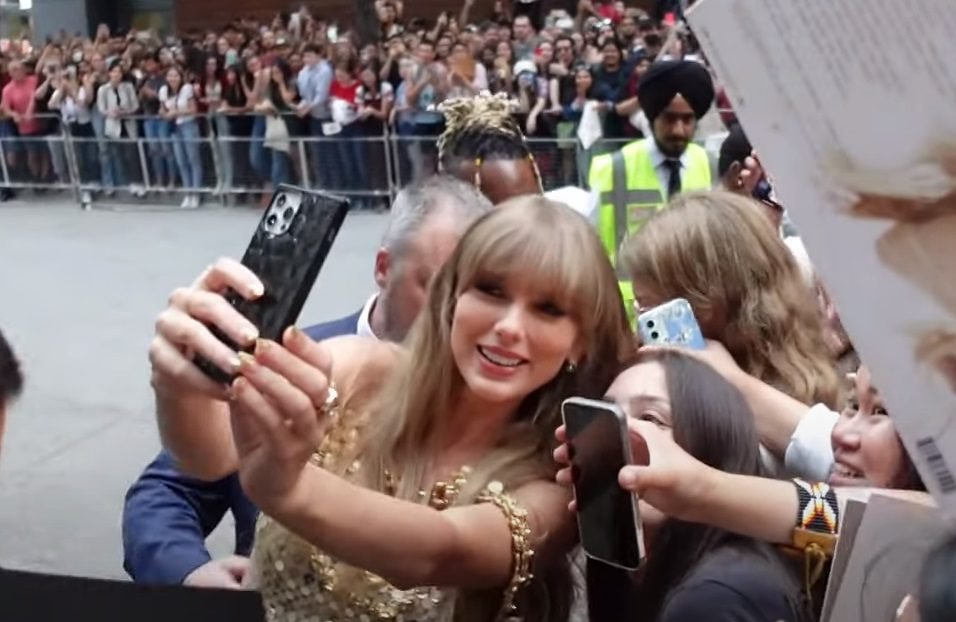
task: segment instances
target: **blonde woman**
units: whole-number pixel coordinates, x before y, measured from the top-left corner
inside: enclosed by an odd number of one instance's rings
[[[625,242],[622,252],[622,264],[632,278],[638,306],[649,308],[680,296],[689,300],[706,338],[720,342],[744,371],[806,404],[824,404],[835,411],[840,386],[833,361],[826,344],[818,306],[793,257],[755,201],[728,192],[716,191],[681,195]],[[772,453],[782,458],[786,452],[797,422],[760,418],[757,422],[761,439]]]
[[[561,400],[572,395],[600,396],[633,346],[613,271],[590,224],[568,208],[536,196],[509,201],[471,227],[431,285],[427,303],[403,348],[349,337],[319,344],[290,329],[282,343],[258,342],[255,355],[240,359],[214,339],[203,322],[214,324],[231,337],[252,343],[255,331],[217,295],[227,285],[252,297],[263,294],[261,282],[236,263],[223,261],[205,273],[192,288],[177,291],[159,319],[151,353],[159,423],[166,444],[189,473],[212,480],[238,469],[244,490],[263,510],[253,557],[259,585],[270,619],[495,620],[517,615],[526,620],[565,620],[571,596],[568,553],[575,541],[573,523],[566,515],[567,493],[552,482],[556,471],[550,453]],[[188,360],[193,351],[240,373],[228,391],[209,382]]]

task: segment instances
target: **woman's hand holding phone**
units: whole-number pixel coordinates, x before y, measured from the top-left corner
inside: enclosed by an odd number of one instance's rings
[[[635,463],[647,466],[628,466],[622,469],[619,476],[619,483],[624,489],[634,493],[642,500],[671,518],[692,522],[699,521],[707,492],[712,489],[712,477],[719,472],[696,460],[675,442],[671,433],[650,422],[628,418],[628,431]]]
[[[170,295],[168,307],[161,312],[156,321],[155,335],[151,344],[149,355],[152,367],[152,384],[159,391],[167,390],[197,394],[221,400],[228,399],[228,388],[213,381],[197,368],[192,359],[198,355],[225,370],[239,371],[240,363],[237,353],[220,341],[210,330],[211,325],[241,346],[250,346],[258,336],[257,328],[233,307],[223,296],[227,291],[234,291],[248,300],[256,300],[264,294],[264,286],[256,275],[236,260],[220,259],[201,274],[191,286],[177,289]]]
[[[243,490],[258,507],[273,515],[279,515],[292,498],[313,453],[320,444],[326,421],[322,415],[330,389],[332,360],[328,351],[299,330],[290,327],[283,335],[282,344],[262,339],[257,342],[254,355],[240,353],[239,377],[232,383],[230,409],[233,436],[239,460],[239,474]]]
[[[691,456],[676,443],[669,432],[650,422],[628,418],[628,429],[633,459],[636,465],[623,467],[619,475],[619,483],[622,488],[635,494],[642,500],[668,516],[676,519],[692,521],[698,518],[700,503],[709,487],[710,478],[714,471]],[[555,431],[559,446],[554,452],[554,459],[561,467],[556,476],[557,483],[572,487],[573,479],[570,454],[565,426],[561,426]],[[569,505],[569,510],[575,513],[576,507],[573,500]]]

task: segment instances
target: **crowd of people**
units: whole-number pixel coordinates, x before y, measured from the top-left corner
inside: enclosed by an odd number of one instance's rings
[[[443,117],[435,108],[444,101],[488,92],[509,98],[516,122],[527,136],[545,141],[535,148],[548,188],[578,183],[586,174],[590,156],[648,132],[636,94],[637,80],[657,58],[700,58],[696,42],[685,28],[620,3],[582,0],[572,13],[560,9],[541,16],[539,2],[515,3],[515,14],[500,1],[485,15],[466,0],[459,14],[443,13],[432,22],[409,16],[401,1],[376,1],[380,30],[378,41],[362,41],[356,31],[302,10],[279,16],[269,24],[237,19],[219,30],[163,39],[148,30],[115,36],[103,25],[92,39],[62,35],[39,47],[16,39],[0,55],[0,132],[11,180],[21,183],[65,183],[74,178],[87,190],[124,188],[139,196],[146,190],[183,192],[183,207],[194,207],[201,199],[198,188],[225,191],[294,181],[302,185],[361,193],[420,178],[434,166],[433,138],[442,132]],[[383,134],[387,128],[399,146],[387,154]],[[582,123],[590,128],[583,144],[577,137]],[[363,196],[356,201],[381,205],[382,200]],[[68,146],[62,139],[64,129],[74,138]]]
[[[194,182],[206,173],[184,137],[218,129],[198,126],[211,101],[255,109],[259,98],[313,135],[362,135],[340,116],[347,107],[365,122],[395,122],[398,132],[436,132],[434,162],[398,194],[372,267],[377,289],[352,316],[287,330],[279,341],[260,339],[257,328],[221,298],[226,289],[252,300],[268,294],[263,283],[237,260],[221,259],[172,295],[158,317],[149,350],[162,450],[128,491],[123,518],[124,567],[137,583],[260,590],[268,619],[433,620],[805,621],[817,619],[826,583],[819,570],[834,553],[846,500],[882,490],[926,491],[881,399],[740,126],[733,125],[716,161],[693,140],[723,98],[681,26],[669,27],[662,42],[659,19],[608,3],[581,2],[576,16],[541,16],[537,2],[515,3],[522,12],[508,17],[502,9],[472,28],[471,3],[430,27],[404,18],[401,2],[378,1],[384,46],[356,47],[349,36],[300,11],[250,35],[243,22],[182,48],[143,55],[140,86],[126,78],[140,66],[131,48],[150,50],[138,40],[117,43],[113,65],[97,50],[93,59],[108,71],[103,109],[114,134],[140,130],[116,111],[151,99],[168,114],[161,130],[179,136],[175,153],[159,159]],[[638,494],[648,560],[632,574],[580,554],[571,499],[573,446],[560,422],[561,401],[574,395],[613,402],[627,415],[632,453],[648,460],[620,471],[618,486]],[[602,108],[604,135],[635,139],[625,147],[587,162],[592,204],[569,206],[545,196],[547,181],[530,139],[575,120],[589,101]],[[633,315],[677,298],[688,300],[708,346],[696,351],[639,344]],[[953,564],[951,544],[931,558],[918,600],[925,622],[950,618],[939,570]],[[303,166],[267,137],[270,116],[255,116],[241,130],[262,138],[273,184],[302,173]],[[204,540],[231,510],[236,526],[236,556],[212,560]],[[20,377],[11,352],[0,347],[0,405],[19,390]],[[213,382],[192,362],[197,354],[236,376],[229,386]],[[354,175],[376,175],[374,157],[344,150],[359,163]],[[319,162],[325,148],[355,149],[356,141],[314,143]],[[215,336],[216,330],[245,349],[237,354]],[[222,86],[221,100],[210,98],[210,84]],[[230,133],[242,117],[225,115]]]

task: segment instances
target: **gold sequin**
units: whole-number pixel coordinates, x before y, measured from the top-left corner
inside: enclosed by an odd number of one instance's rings
[[[265,516],[261,516],[256,528],[256,545],[253,554],[255,567],[260,569],[259,584],[269,622],[296,620],[357,620],[361,622],[445,622],[453,618],[456,590],[425,587],[402,591],[374,574],[345,566]],[[514,577],[505,593],[501,619],[511,619],[518,590],[531,579],[530,564],[532,554],[526,513],[506,494],[502,482],[491,482],[479,500],[496,504],[508,519],[512,531],[514,558]],[[338,394],[332,388],[324,413],[333,423],[311,461],[319,467],[328,467],[342,455],[351,455],[360,436],[362,424],[350,417],[339,411]],[[428,491],[421,491],[422,502],[440,511],[454,505],[472,470],[465,467],[446,481],[437,483]],[[383,478],[387,494],[394,495],[399,483],[398,479],[386,471]],[[357,461],[346,468],[346,474],[354,474],[362,467]]]

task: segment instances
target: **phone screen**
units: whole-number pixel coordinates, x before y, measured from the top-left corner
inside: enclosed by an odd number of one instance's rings
[[[635,498],[631,493],[622,489],[618,483],[619,471],[628,464],[629,446],[623,412],[612,404],[573,398],[564,402],[562,410],[571,452],[574,487],[581,544],[587,555],[600,561],[629,570],[639,569],[644,556],[643,543]]]

